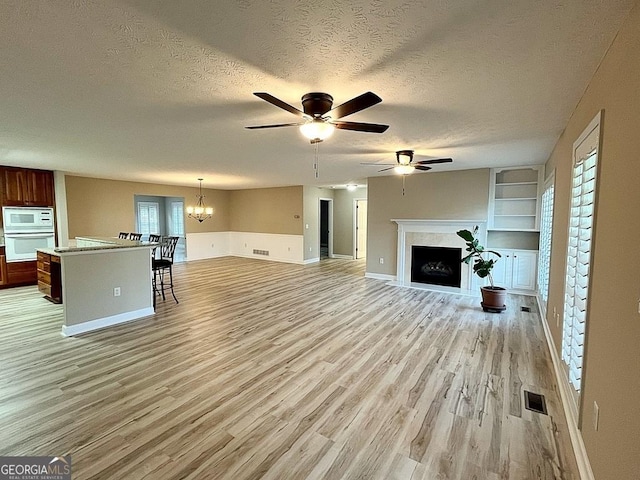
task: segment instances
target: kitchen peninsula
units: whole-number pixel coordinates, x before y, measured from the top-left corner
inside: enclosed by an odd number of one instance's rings
[[[62,336],[72,336],[134,320],[154,314],[151,260],[150,251],[156,244],[114,238],[96,237],[76,237],[75,244],[65,247],[38,249],[41,253],[59,257],[61,275],[64,321],[62,328]]]

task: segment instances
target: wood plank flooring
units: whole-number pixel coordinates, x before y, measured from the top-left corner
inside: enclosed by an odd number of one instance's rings
[[[0,455],[72,455],[73,479],[479,479],[579,479],[535,302],[529,297],[509,295],[507,311],[499,315],[481,312],[478,298],[392,287],[378,280],[365,279],[363,261],[327,260],[315,265],[302,266],[235,258],[220,258],[175,266],[177,304],[170,300],[159,302],[156,316],[74,338],[61,337],[62,307],[46,302],[33,286],[0,291]],[[534,413],[524,408],[523,388],[546,395],[549,416]],[[521,304],[530,307],[533,313],[520,312]]]

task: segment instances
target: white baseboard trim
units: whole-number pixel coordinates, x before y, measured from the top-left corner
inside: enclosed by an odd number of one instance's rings
[[[550,352],[563,408],[567,422],[569,433],[581,480],[595,480],[594,475],[588,457],[582,436],[578,426],[577,411],[572,407],[573,400],[568,379],[564,374],[564,370],[562,367],[561,360],[555,347],[546,316],[541,314],[540,316],[543,327],[548,348]],[[539,311],[543,313],[539,295],[536,295]]]
[[[301,264],[301,262],[292,259],[280,258],[270,256],[266,256],[249,254],[241,254],[235,253],[237,254],[226,255],[224,256],[231,257],[238,257],[242,258],[255,259],[265,261],[270,261],[284,263],[297,264]]]
[[[351,255],[334,254],[330,257],[332,258],[341,259],[353,260],[353,256]]]
[[[303,261],[304,266],[305,265],[313,263],[317,263],[320,262],[320,258],[318,257],[315,258],[307,259]]]
[[[386,281],[395,281],[396,279],[396,275],[382,274],[367,272],[365,272],[365,278],[369,278],[374,279]]]
[[[149,316],[154,315],[154,309],[151,307],[141,309],[128,312],[107,317],[97,319],[70,326],[63,325],[62,328],[61,334],[66,337],[73,336],[112,326]]]

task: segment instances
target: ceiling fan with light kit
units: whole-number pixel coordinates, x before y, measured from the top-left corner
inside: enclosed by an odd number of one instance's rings
[[[427,171],[433,169],[428,165],[454,162],[452,158],[439,158],[414,161],[414,150],[399,150],[395,152],[396,156],[396,163],[393,164],[389,163],[385,164],[381,163],[361,163],[361,165],[370,166],[385,166],[387,167],[377,171],[382,172],[394,169],[396,174],[402,175],[403,181],[403,185],[402,194],[405,195],[405,179],[407,175],[414,173],[414,171]]]
[[[371,92],[366,92],[338,106],[333,108],[333,97],[327,93],[313,92],[303,95],[301,100],[303,111],[265,92],[255,92],[254,95],[266,101],[303,119],[299,122],[268,125],[247,126],[246,129],[259,129],[298,126],[302,134],[313,144],[321,142],[330,136],[336,128],[338,129],[372,133],[383,133],[388,129],[388,125],[368,123],[343,121],[340,119],[380,103],[383,99]]]

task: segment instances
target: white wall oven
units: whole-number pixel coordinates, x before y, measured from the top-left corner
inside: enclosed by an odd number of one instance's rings
[[[29,261],[37,259],[36,248],[53,248],[55,244],[54,215],[53,208],[28,207],[2,207],[6,258],[7,262]]]

